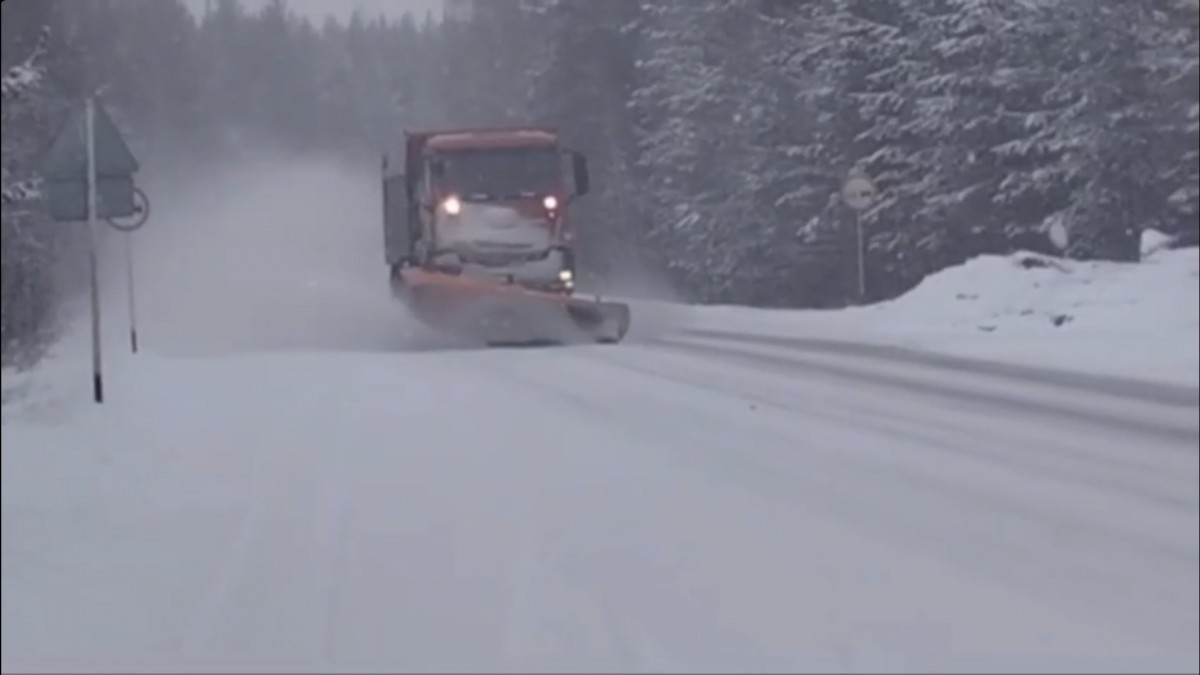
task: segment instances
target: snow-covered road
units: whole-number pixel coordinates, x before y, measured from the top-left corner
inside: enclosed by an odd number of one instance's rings
[[[380,258],[375,166],[353,169],[278,157],[196,181],[155,186],[155,224],[136,237],[143,355],[123,355],[126,307],[120,249],[104,266],[107,403],[91,405],[86,341],[73,334],[30,376],[3,375],[1,662],[4,671],[621,671],[1196,672],[1200,666],[1200,472],[1195,251],[1172,252],[1141,266],[1029,265],[987,259],[929,278],[913,295],[876,308],[835,312],[781,312],[644,303],[635,309],[633,340],[619,346],[529,350],[452,349],[414,334],[389,297]],[[994,357],[1040,366],[982,366],[899,350],[890,343]],[[1050,373],[1045,364],[1150,377],[1176,386]]]
[[[1195,390],[1160,387],[1148,391],[1029,380],[918,363],[801,350],[795,345],[678,337],[611,348],[241,355],[189,359],[150,355],[121,359],[110,375],[111,402],[102,409],[31,403],[5,424],[3,466],[3,670],[632,671],[1197,671],[1200,618],[1197,404]]]

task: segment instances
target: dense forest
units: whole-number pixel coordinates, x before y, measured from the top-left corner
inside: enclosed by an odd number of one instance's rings
[[[1140,231],[1155,227],[1195,246],[1200,199],[1197,3],[1187,0],[449,0],[447,16],[409,16],[393,21],[367,15],[315,25],[292,14],[283,0],[251,13],[235,0],[213,0],[199,17],[178,0],[9,0],[3,3],[3,342],[6,362],[48,338],[57,301],[66,293],[54,269],[71,248],[70,228],[48,227],[38,204],[37,157],[72,105],[97,85],[140,157],[223,161],[253,145],[341,155],[371,163],[408,128],[531,122],[556,124],[592,161],[594,189],[579,207],[584,271],[601,281],[637,267],[658,269],[690,300],[786,307],[833,307],[857,300],[855,218],[838,199],[839,186],[853,172],[873,178],[881,197],[864,215],[868,301],[896,297],[930,273],[983,253],[1033,249],[1080,258],[1136,260]]]

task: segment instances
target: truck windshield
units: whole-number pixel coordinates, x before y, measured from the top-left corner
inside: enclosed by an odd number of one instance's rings
[[[482,150],[462,150],[440,153],[439,158],[443,161],[444,171],[438,182],[465,198],[503,199],[525,196],[534,197],[558,192],[560,184],[560,156],[553,148],[505,148]]]

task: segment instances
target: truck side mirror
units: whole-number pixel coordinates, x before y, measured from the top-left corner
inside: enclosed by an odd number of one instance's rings
[[[572,152],[572,163],[575,191],[575,197],[586,195],[590,188],[590,179],[587,160],[586,156],[578,152]]]

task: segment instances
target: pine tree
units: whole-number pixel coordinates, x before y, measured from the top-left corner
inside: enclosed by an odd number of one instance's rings
[[[529,87],[529,66],[539,42],[531,23],[531,16],[520,0],[486,0],[481,2],[459,3],[458,10],[447,15],[440,27],[442,63],[441,92],[450,118],[445,122],[451,126],[500,126],[526,123],[529,117],[526,95]]]
[[[46,82],[51,45],[49,25],[44,23],[39,38],[28,55],[18,62],[6,67],[0,80],[1,105],[0,112],[4,132],[0,150],[0,268],[2,311],[0,315],[0,345],[5,366],[20,362],[43,345],[57,299],[52,273],[57,256],[59,239],[38,207],[40,192],[38,161],[41,147],[48,139],[53,108]]]
[[[1168,200],[1171,207],[1162,224],[1163,230],[1176,236],[1178,245],[1200,245],[1200,4],[1194,0],[1160,0],[1154,4],[1154,24],[1146,37],[1149,46],[1145,55],[1150,69],[1161,83],[1163,104],[1162,142],[1167,148],[1160,179],[1170,192]]]
[[[0,81],[0,92],[4,106],[2,116],[6,132],[3,138],[3,177],[2,198],[4,206],[14,206],[27,203],[38,198],[40,194],[37,177],[32,172],[30,145],[20,134],[14,133],[18,127],[28,125],[37,115],[35,95],[44,78],[44,68],[41,64],[47,52],[50,32],[46,27],[30,55],[22,61],[7,68]]]
[[[707,215],[712,189],[707,170],[713,163],[708,115],[715,102],[708,88],[715,79],[715,66],[704,61],[705,18],[715,4],[672,1],[644,3],[642,25],[643,42],[637,63],[638,86],[632,98],[638,122],[639,158],[638,167],[643,177],[641,192],[649,222],[648,241],[660,253],[677,283],[695,298],[715,297],[721,282],[710,283],[710,276],[721,276],[720,253],[714,245],[713,220]]]
[[[1141,57],[1145,49],[1139,29],[1147,25],[1149,8],[1141,3],[1128,3],[1117,0],[1066,0],[1039,7],[1030,25],[1042,47],[1036,55],[1034,80],[1040,82],[1040,111],[1030,117],[1030,126],[1036,127],[1032,135],[996,149],[1010,161],[1017,159],[1023,165],[1007,174],[1002,185],[1001,204],[1026,203],[1027,212],[1039,217],[1042,228],[1057,227],[1069,234],[1068,254],[1083,258],[1138,259],[1141,228],[1158,224],[1169,196],[1158,177],[1162,146],[1156,144],[1159,100],[1153,78]]]
[[[578,238],[581,273],[591,283],[604,276],[619,275],[622,269],[636,269],[643,262],[642,214],[635,196],[639,193],[632,170],[636,158],[634,120],[628,105],[634,84],[634,47],[640,6],[633,0],[594,2],[587,0],[540,0],[524,3],[529,39],[541,48],[532,54],[527,68],[527,120],[557,126],[569,146],[588,155],[593,180],[591,193],[572,207],[572,218]]]
[[[983,253],[1000,253],[1034,241],[1045,248],[1040,219],[1034,218],[1035,236],[1020,226],[1020,220],[992,203],[1005,177],[1004,154],[995,148],[1022,144],[1039,125],[1043,111],[1032,103],[1030,85],[1037,81],[1027,63],[1037,41],[1024,30],[1031,12],[1021,2],[999,3],[976,0],[946,0],[915,5],[913,33],[905,76],[895,89],[904,106],[901,124],[903,153],[907,158],[907,176],[895,195],[901,203],[901,227],[876,238],[891,255],[884,260],[884,269],[896,274],[894,294],[927,274]]]

